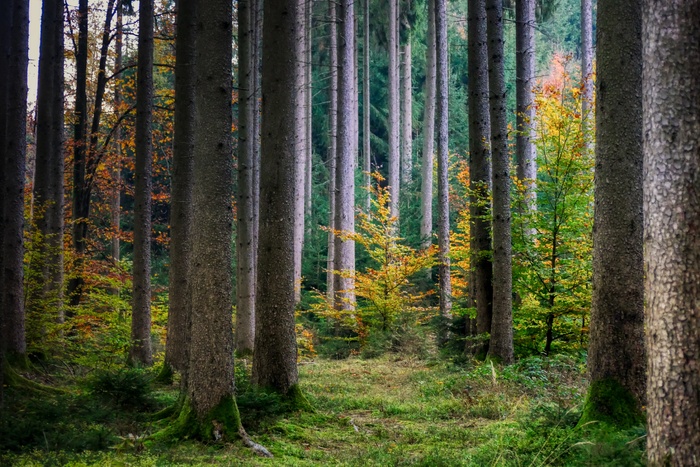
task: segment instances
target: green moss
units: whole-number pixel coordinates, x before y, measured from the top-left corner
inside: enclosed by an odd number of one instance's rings
[[[637,426],[645,422],[641,409],[634,395],[614,379],[609,378],[591,382],[588,392],[579,426],[594,421],[601,422],[621,429]]]
[[[174,371],[172,367],[169,363],[165,362],[164,363],[155,379],[155,382],[165,385],[169,385],[172,384],[174,377]]]
[[[182,405],[179,416],[172,425],[153,435],[152,439],[156,441],[173,441],[181,439],[195,439],[208,442],[222,440],[232,440],[238,438],[241,425],[239,411],[233,396],[226,396],[215,407],[202,417],[198,417],[192,407],[190,399],[186,399]]]
[[[315,412],[313,408],[301,389],[298,384],[296,384],[290,387],[285,397],[289,405],[292,410],[299,410],[311,412]]]

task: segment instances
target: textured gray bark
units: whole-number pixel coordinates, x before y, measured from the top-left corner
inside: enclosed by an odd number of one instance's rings
[[[7,353],[19,356],[26,354],[23,273],[23,258],[24,196],[26,141],[28,43],[29,31],[29,0],[12,0],[11,5],[12,22],[9,49],[7,84],[5,139],[1,142],[5,145],[3,200],[3,241],[2,246],[3,268],[2,274],[3,336],[3,349]]]
[[[212,411],[233,398],[235,393],[231,305],[232,301],[232,251],[231,244],[233,217],[231,201],[233,196],[232,118],[231,109],[232,77],[232,2],[225,0],[197,1],[198,17],[213,19],[198,22],[196,34],[195,73],[196,78],[194,158],[193,223],[197,228],[192,230],[192,307],[191,340],[188,375],[188,395],[193,409],[199,420],[205,419]]]
[[[254,149],[255,137],[251,131],[254,119],[252,101],[256,98],[253,77],[253,19],[256,6],[253,0],[243,0],[238,3],[238,74],[239,104],[238,127],[238,179],[236,212],[237,216],[237,248],[236,325],[235,342],[236,350],[241,353],[252,353],[254,344],[255,328],[255,307],[254,231],[253,193],[254,173]]]
[[[434,0],[428,0],[428,16],[426,62],[426,78],[424,95],[423,136],[421,180],[421,221],[420,234],[423,248],[427,248],[432,244],[433,222],[433,213],[432,209],[433,199],[433,174],[435,118],[436,70],[435,25],[435,9]]]
[[[592,4],[591,0],[581,0],[581,60],[582,82],[582,124],[584,132],[584,141],[587,150],[591,151],[593,148],[593,135],[592,131],[594,122],[595,115],[591,112],[593,104],[593,93],[592,60],[593,56],[592,33]]]
[[[525,200],[527,210],[536,210],[536,199],[535,184],[537,175],[536,156],[536,149],[531,137],[535,120],[534,92],[536,68],[535,45],[535,31],[536,25],[535,12],[536,4],[535,0],[516,0],[516,126],[518,131],[516,142],[517,178],[526,183]]]
[[[700,174],[700,0],[653,1],[645,0],[644,5],[643,36],[644,194],[644,255],[646,279],[645,287],[648,369],[647,384],[648,456],[650,465],[692,466],[700,464],[700,311],[697,306],[700,293],[700,194],[697,187]]]
[[[338,116],[338,65],[337,32],[337,12],[335,0],[329,0],[329,35],[330,75],[329,98],[330,141],[328,159],[329,183],[329,228],[335,231],[336,193],[337,126]],[[335,259],[335,236],[333,231],[328,231],[327,283],[327,298],[331,304],[334,303],[337,276],[334,271],[336,270]]]
[[[8,76],[8,68],[9,64],[8,59],[11,36],[11,19],[10,14],[0,15],[0,76]],[[5,194],[5,174],[6,148],[4,143],[0,143],[0,167],[4,170],[0,170],[0,251],[4,242],[4,227],[5,223],[3,214]],[[8,80],[0,80],[0,141],[6,141],[7,102]],[[0,337],[2,337],[4,343],[4,331],[5,309],[3,305],[4,293],[0,291]],[[0,371],[0,404],[3,404],[4,382],[4,371]],[[5,368],[5,345],[0,344],[0,369]],[[0,0],[0,9],[3,11],[10,11],[12,0]],[[0,284],[4,284],[3,277],[4,267],[3,263],[4,258],[0,254]]]
[[[437,131],[438,198],[438,228],[439,262],[440,314],[443,321],[443,327],[441,339],[444,343],[447,339],[447,325],[451,316],[452,302],[451,292],[450,265],[449,183],[448,174],[449,163],[448,142],[448,91],[449,87],[447,19],[447,0],[435,0],[436,57]]]
[[[303,13],[303,0],[282,0],[275,2],[266,1],[264,5],[262,95],[262,136],[260,206],[260,232],[257,277],[256,312],[256,333],[252,377],[255,386],[270,388],[286,394],[298,381],[294,309],[294,258],[293,254],[294,236],[294,180],[296,159],[302,155],[296,142],[298,123],[295,118],[296,107],[302,104],[300,90],[294,85],[299,82],[301,69],[298,65],[303,52],[298,29]]]
[[[356,73],[354,54],[355,47],[354,20],[354,7],[353,0],[341,0],[338,5],[338,64],[338,98],[336,180],[336,191],[335,222],[336,229],[345,233],[354,233],[355,184],[354,171],[356,156],[356,141],[355,128],[356,116],[353,111],[355,98],[354,85]],[[335,236],[335,268],[345,274],[338,276],[335,303],[336,308],[348,310],[354,309],[355,303],[354,285],[355,245],[354,241]]]
[[[512,298],[511,220],[510,205],[510,178],[509,174],[510,160],[508,149],[506,107],[506,94],[503,55],[504,44],[503,37],[503,12],[501,0],[486,0],[487,26],[487,39],[489,59],[489,96],[491,127],[493,207],[492,211],[493,233],[493,314],[488,355],[508,364],[513,361]]]
[[[399,86],[398,37],[398,0],[388,0],[388,36],[387,40],[388,52],[388,81],[387,85],[388,101],[388,175],[387,182],[389,186],[390,200],[390,215],[398,219],[399,213],[400,180],[399,121]]]
[[[470,77],[468,84],[470,171],[470,215],[471,219],[470,230],[472,234],[471,247],[472,253],[471,260],[472,268],[473,298],[476,308],[476,332],[481,335],[491,332],[493,287],[492,282],[492,264],[488,257],[491,249],[491,233],[490,222],[486,219],[489,209],[488,203],[482,202],[488,199],[491,188],[491,165],[488,66],[488,56],[486,38],[486,13],[484,0],[470,0],[468,6],[468,73]],[[472,349],[479,353],[486,353],[488,349],[488,340],[483,347]]]
[[[113,190],[111,204],[112,226],[113,233],[112,244],[112,258],[115,263],[120,260],[120,237],[119,237],[121,218],[121,177],[122,157],[121,144],[122,132],[121,128],[117,128],[114,135],[115,156],[114,167],[112,173]],[[119,73],[122,68],[123,52],[123,26],[122,1],[118,0],[117,23],[117,29],[115,35],[115,58],[114,69],[115,76],[119,76]],[[122,103],[121,88],[118,83],[114,88],[113,92],[115,109],[119,111]]]
[[[304,32],[305,36],[305,72],[304,77],[305,105],[305,127],[306,131],[305,142],[305,204],[304,215],[305,219],[310,219],[312,208],[312,189],[313,185],[312,172],[312,159],[313,141],[312,136],[313,119],[312,98],[313,94],[312,83],[312,42],[313,20],[313,0],[307,0],[305,7],[305,20],[306,28]]]
[[[253,66],[252,70],[254,90],[254,98],[252,102],[252,108],[253,120],[252,124],[253,150],[253,235],[254,269],[257,278],[258,239],[259,235],[260,195],[260,164],[261,142],[261,83],[262,50],[262,30],[263,0],[255,0],[255,7],[252,14],[253,24],[253,45],[252,54]]]
[[[412,175],[412,145],[413,141],[412,114],[412,77],[411,36],[409,31],[409,36],[406,43],[401,46],[401,54],[403,58],[401,65],[401,121],[402,125],[401,134],[401,184],[406,185],[410,183]]]
[[[136,105],[135,154],[134,236],[133,243],[134,254],[133,261],[133,291],[130,359],[134,364],[149,365],[153,362],[150,337],[151,327],[150,301],[151,297],[150,271],[151,267],[151,202],[152,180],[152,156],[153,66],[153,0],[141,0],[139,4],[139,25]]]
[[[298,157],[295,158],[295,189],[294,198],[295,204],[294,227],[294,270],[295,292],[295,303],[299,302],[301,298],[302,264],[303,256],[304,232],[305,194],[306,163],[307,159],[306,152],[307,120],[305,83],[307,62],[306,51],[306,4],[308,0],[301,4],[302,10],[301,14],[297,19],[297,40],[300,44],[302,54],[297,64],[299,69],[296,73],[297,81],[293,86],[299,90],[298,104],[295,110],[295,117],[297,134],[296,139]]]
[[[371,135],[370,122],[370,41],[369,37],[370,33],[369,4],[370,0],[365,0],[363,6],[363,91],[363,148],[362,152],[363,156],[363,185],[364,189],[362,206],[365,213],[370,213],[371,209],[371,152],[370,139]]]
[[[37,101],[37,116],[36,131],[39,136],[36,143],[36,165],[33,190],[34,204],[40,208],[41,216],[36,220],[38,229],[44,239],[44,243],[38,266],[41,270],[44,285],[41,294],[59,314],[57,318],[62,319],[63,247],[63,84],[63,5],[55,0],[44,0],[42,7],[41,36]]]
[[[196,95],[196,71],[195,67],[196,53],[196,36],[197,2],[193,0],[177,0],[176,40],[174,138],[170,229],[169,311],[168,315],[165,363],[181,373],[186,373],[189,359],[188,346],[190,337],[192,306],[192,281],[193,189],[194,155],[196,111],[195,103]]]
[[[645,401],[644,300],[643,255],[643,214],[642,93],[642,71],[641,0],[610,1],[600,0],[598,4],[596,138],[593,249],[593,282],[588,369],[592,387],[598,382],[612,380],[623,387],[635,397],[639,410]],[[601,401],[601,405],[611,402],[617,401]]]

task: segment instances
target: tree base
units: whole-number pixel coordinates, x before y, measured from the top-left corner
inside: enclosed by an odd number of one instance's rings
[[[296,385],[291,386],[285,396],[284,396],[291,410],[297,410],[309,412],[315,412],[315,410],[301,390],[298,384],[294,384]]]
[[[163,385],[171,385],[174,380],[174,370],[170,364],[165,361],[158,374],[155,379],[156,382]]]
[[[183,402],[178,416],[172,425],[153,435],[153,439],[157,441],[173,441],[181,439],[195,439],[208,442],[238,439],[241,425],[239,412],[233,396],[227,396],[204,417],[198,417],[192,407],[191,402],[188,398]]]
[[[599,422],[622,429],[633,427],[645,423],[645,418],[634,395],[614,379],[607,379],[596,381],[591,383],[578,426],[593,422]]]

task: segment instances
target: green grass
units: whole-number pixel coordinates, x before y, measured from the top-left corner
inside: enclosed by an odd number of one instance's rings
[[[241,419],[252,438],[275,454],[273,460],[257,457],[239,442],[228,444],[205,444],[186,440],[169,446],[148,441],[147,435],[165,427],[168,421],[152,422],[148,414],[175,402],[178,383],[149,392],[142,408],[113,403],[120,400],[113,385],[128,379],[125,391],[141,391],[136,375],[117,374],[116,383],[109,386],[111,397],[105,398],[104,377],[69,386],[67,393],[34,397],[9,392],[0,425],[0,465],[151,466],[192,465],[308,466],[323,465],[526,466],[555,465],[627,466],[644,465],[644,427],[618,431],[594,423],[577,427],[585,392],[584,369],[580,363],[566,358],[529,358],[507,368],[472,362],[459,365],[435,358],[428,360],[391,354],[375,359],[320,360],[300,367],[300,385],[314,411],[293,411],[276,395],[255,392],[247,383],[247,369],[237,368]]]

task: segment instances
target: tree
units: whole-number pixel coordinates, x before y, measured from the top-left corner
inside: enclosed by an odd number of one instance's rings
[[[353,111],[355,97],[354,93],[356,69],[354,54],[355,49],[354,18],[354,5],[351,0],[341,0],[339,7],[338,61],[339,61],[337,137],[335,229],[347,233],[354,232],[355,222],[355,185],[354,172],[356,156],[355,121],[356,117]],[[335,269],[343,272],[338,276],[335,303],[336,308],[344,310],[353,309],[355,305],[354,284],[355,252],[355,243],[351,239],[335,236]]]
[[[232,119],[231,106],[232,84],[231,68],[232,58],[232,2],[225,0],[209,0],[196,2],[198,17],[211,19],[198,23],[195,45],[195,61],[196,93],[195,97],[193,221],[192,250],[192,296],[191,340],[186,397],[179,420],[181,433],[207,440],[237,437],[241,430],[240,419],[235,399],[232,320],[231,315],[232,295],[231,244],[233,217],[231,200],[233,196]]]
[[[196,70],[195,66],[196,52],[196,36],[197,2],[193,0],[177,0],[175,90],[173,171],[172,175],[170,249],[169,302],[165,364],[182,373],[187,372],[188,360],[188,344],[190,337],[192,305],[192,294],[191,285],[193,218],[192,206],[193,200],[194,146],[196,116]]]
[[[700,216],[700,199],[698,189],[700,147],[700,2],[696,0],[666,2],[646,1],[643,8],[643,58],[644,244],[647,360],[648,364],[647,383],[648,457],[650,465],[697,465],[700,442],[700,377],[700,345],[699,341],[700,315],[697,304],[700,293],[700,232],[697,227]]]
[[[112,245],[112,258],[115,263],[119,261],[120,257],[120,237],[121,211],[121,191],[122,151],[121,145],[122,135],[122,129],[118,128],[115,133],[114,139],[114,143],[116,154],[112,176],[113,189],[111,209],[112,213],[112,228],[113,232]],[[114,76],[118,76],[121,74],[123,59],[123,4],[122,0],[118,0],[117,13],[117,23],[115,37],[115,51]],[[121,88],[118,84],[114,86],[113,96],[114,100],[114,107],[117,113],[121,111],[122,105],[122,92]]]
[[[412,174],[412,140],[413,136],[412,119],[412,62],[411,31],[407,31],[408,36],[405,43],[400,46],[401,52],[403,59],[401,63],[401,78],[402,82],[401,89],[401,179],[401,184],[406,186],[410,183]]]
[[[440,314],[445,328],[441,340],[446,341],[446,325],[451,315],[452,304],[451,299],[450,258],[449,180],[448,175],[449,162],[448,143],[448,84],[448,48],[447,25],[447,0],[435,0],[436,62],[437,124],[437,133],[438,149],[437,153],[438,169],[438,204],[439,208],[438,225],[439,261]]]
[[[5,190],[6,177],[5,172],[7,149],[5,144],[6,138],[6,124],[8,117],[7,113],[8,109],[7,104],[8,80],[0,80],[0,167],[4,169],[0,171],[0,252],[4,248],[5,230],[4,208],[6,195]],[[0,76],[9,76],[9,56],[11,37],[11,14],[0,15]],[[3,401],[6,346],[0,343],[0,405]],[[0,335],[5,343],[5,327],[4,286],[0,291]],[[0,0],[0,10],[5,11],[12,11],[12,0]],[[3,278],[4,274],[4,256],[0,256],[0,283],[4,284]]]
[[[472,241],[471,248],[472,254],[471,263],[473,270],[473,298],[476,310],[476,334],[485,335],[491,332],[493,288],[492,281],[492,264],[488,256],[491,249],[491,232],[490,223],[487,218],[489,207],[488,199],[491,188],[491,162],[488,67],[488,55],[486,35],[486,13],[484,0],[470,0],[468,6],[468,73],[470,77],[468,84],[470,170],[470,210]],[[473,349],[485,355],[488,350],[488,340],[484,345]]]
[[[391,215],[398,218],[399,212],[400,177],[399,126],[399,97],[398,36],[398,0],[388,0],[388,7],[388,72],[388,157],[388,184],[390,188],[390,201]]]
[[[532,136],[535,112],[533,88],[535,84],[536,63],[535,58],[535,0],[516,0],[516,110],[517,130],[516,145],[517,175],[519,180],[525,183],[525,208],[529,210],[536,209],[535,186],[537,176],[536,153],[534,144],[531,140]]]
[[[64,88],[63,65],[63,5],[53,0],[45,0],[42,7],[41,40],[39,66],[39,78],[37,100],[37,134],[45,136],[37,139],[36,148],[36,164],[34,188],[34,203],[40,207],[41,216],[37,221],[37,226],[43,240],[39,264],[44,285],[40,294],[58,311],[59,320],[63,317],[61,304],[63,287],[63,202],[64,194],[63,113],[63,92]]]
[[[585,128],[583,132],[585,140],[586,149],[591,151],[593,146],[592,136],[592,132],[588,131],[592,126],[592,122],[595,116],[591,113],[593,102],[593,82],[592,59],[593,55],[592,34],[593,29],[592,24],[592,7],[591,0],[581,0],[581,58],[582,92],[583,96],[582,103],[582,126]]]
[[[151,315],[150,311],[151,291],[150,275],[151,265],[151,205],[153,148],[152,135],[153,93],[153,19],[154,8],[152,0],[142,0],[139,4],[139,31],[138,46],[136,139],[135,144],[135,187],[134,232],[133,297],[131,334],[132,344],[130,356],[133,363],[147,365],[152,364],[152,356],[150,336],[151,330]]]
[[[5,355],[10,357],[10,361],[24,358],[26,353],[23,266],[24,245],[23,240],[24,216],[24,191],[26,162],[27,80],[29,24],[29,0],[11,0],[11,32],[8,47],[7,72],[7,90],[5,116],[4,147],[3,221],[2,256],[2,308],[3,340],[2,347]]]
[[[424,96],[423,135],[421,181],[421,222],[420,235],[424,249],[429,247],[432,242],[433,220],[432,204],[433,200],[433,171],[435,115],[436,69],[435,22],[435,9],[434,0],[428,0],[428,14],[426,60],[426,78]]]
[[[296,143],[298,123],[295,119],[296,106],[301,105],[301,94],[296,85],[300,80],[298,62],[302,56],[299,26],[303,8],[302,0],[264,2],[263,27],[263,42],[262,107],[262,128],[260,204],[259,253],[257,269],[256,330],[252,377],[254,384],[286,394],[295,391],[298,380],[294,309],[294,204],[289,201],[294,198],[295,166],[297,158],[302,156]]]
[[[365,191],[362,204],[364,212],[370,212],[371,206],[371,149],[370,142],[371,138],[370,121],[370,33],[369,5],[370,0],[365,0],[363,6],[363,88],[362,92],[363,98],[363,127],[362,131],[363,137],[363,164],[362,168],[363,174],[363,188]]]
[[[598,8],[596,123],[596,139],[593,250],[593,284],[588,371],[591,382],[584,419],[603,419],[623,426],[639,421],[638,415],[645,399],[644,300],[643,258],[642,127],[642,25],[641,0],[630,0],[625,2],[599,1]],[[611,419],[611,414],[618,413],[616,407],[623,407],[631,417]]]
[[[335,235],[336,191],[337,130],[338,126],[338,64],[337,19],[337,9],[335,0],[329,0],[329,61],[330,75],[329,98],[329,124],[330,128],[328,161],[329,181],[329,220],[327,264],[327,296],[330,303],[334,303],[337,277],[335,259]]]
[[[506,94],[503,55],[503,9],[501,0],[486,0],[488,54],[489,56],[489,94],[491,129],[493,207],[492,212],[493,234],[493,315],[488,355],[508,364],[513,361],[512,306],[512,275],[510,193],[510,160],[508,150],[506,112]]]

